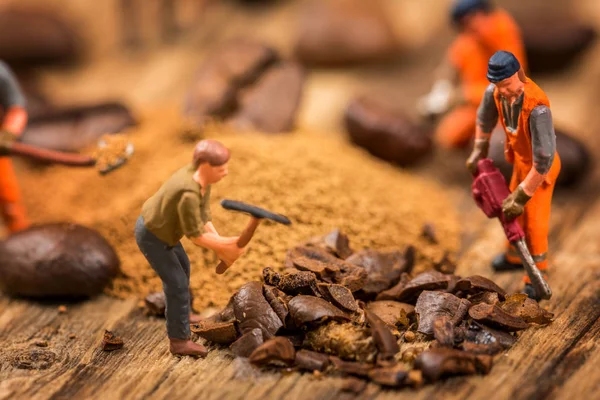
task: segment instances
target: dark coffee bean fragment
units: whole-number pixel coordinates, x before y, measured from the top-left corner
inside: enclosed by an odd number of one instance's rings
[[[437,271],[446,274],[453,274],[456,270],[457,266],[455,262],[451,259],[448,251],[446,251],[440,260],[434,263],[433,268]]]
[[[322,283],[317,284],[319,290],[325,299],[331,302],[331,303],[345,311],[352,312],[358,311],[358,306],[354,297],[349,289],[341,285]]]
[[[127,128],[136,125],[136,121],[131,112],[125,105],[117,102],[109,102],[96,104],[52,109],[47,112],[30,119],[27,128],[20,139],[22,142],[44,148],[61,151],[76,152],[91,146],[96,146],[97,142],[103,135],[121,132]]]
[[[376,315],[387,325],[394,330],[399,324],[408,328],[409,322],[409,316],[413,315],[415,307],[412,305],[389,300],[384,300],[382,301],[377,301],[371,302],[367,305],[366,310]]]
[[[381,5],[377,2],[366,2],[359,0],[334,0],[330,1],[313,1],[305,4],[300,13],[298,39],[294,51],[296,57],[302,62],[309,65],[332,66],[371,62],[388,59],[398,54],[399,50],[395,35],[387,16]]]
[[[345,261],[361,267],[365,269],[367,273],[367,280],[360,293],[372,298],[381,292],[391,287],[399,281],[401,273],[406,271],[409,267],[404,253],[400,251],[383,252],[372,250],[363,250],[354,254]]]
[[[102,351],[112,351],[120,349],[124,346],[123,340],[119,337],[114,335],[112,331],[105,330],[102,343]]]
[[[305,78],[305,73],[301,66],[292,62],[286,62],[267,69],[254,85],[248,88],[241,93],[238,101],[239,105],[238,109],[229,121],[235,128],[243,130],[255,130],[272,133],[287,132],[293,130],[297,111],[300,104]]]
[[[483,291],[476,294],[469,296],[469,300],[473,305],[481,303],[494,304],[496,304],[500,302],[499,294],[496,292]]]
[[[371,380],[376,383],[383,386],[397,388],[403,387],[409,385],[410,381],[409,376],[409,371],[404,366],[400,365],[396,365],[392,367],[382,368],[377,368],[370,371],[368,375]]]
[[[282,337],[275,337],[265,342],[253,351],[249,358],[250,362],[257,365],[266,365],[270,364],[281,365],[285,365],[289,366],[293,364],[295,359],[295,350],[289,339]]]
[[[13,234],[0,243],[0,288],[5,294],[38,297],[49,297],[53,296],[70,297],[87,297],[99,294],[119,272],[120,261],[112,246],[96,231],[79,225],[67,223],[55,223],[35,226]]]
[[[296,352],[295,365],[301,369],[311,371],[324,371],[330,363],[328,355],[308,350],[303,349]]]
[[[448,347],[452,348],[455,343],[455,338],[454,325],[450,317],[445,315],[443,315],[434,320],[433,325],[433,335],[436,341],[443,347]]]
[[[278,289],[271,286],[265,285],[263,291],[265,298],[269,303],[269,304],[283,323],[285,328],[287,318],[289,314],[287,303],[290,300],[286,300],[286,295]]]
[[[309,323],[321,323],[327,320],[335,320],[339,321],[350,320],[348,316],[336,307],[323,299],[311,296],[300,295],[291,299],[288,305],[291,318],[294,322],[295,326],[300,327]]]
[[[335,356],[330,356],[330,359],[335,369],[345,374],[352,375],[365,378],[369,376],[369,372],[374,369],[374,365],[360,362],[344,361],[339,358]]]
[[[434,322],[439,318],[445,316],[449,318],[453,325],[457,325],[466,317],[470,304],[468,300],[459,298],[449,293],[445,293],[436,291],[423,291],[419,297],[415,309],[419,322],[418,331],[431,336],[434,332]]]
[[[260,328],[255,328],[247,332],[232,343],[230,347],[232,351],[236,356],[248,358],[256,348],[263,344],[263,337],[262,332]]]
[[[233,321],[225,322],[220,322],[208,320],[203,320],[191,326],[191,331],[197,334],[201,337],[209,341],[220,344],[230,344],[236,340],[238,336],[238,334]]]
[[[506,294],[505,290],[500,287],[492,281],[484,277],[478,275],[474,275],[469,277],[463,278],[457,282],[454,289],[460,291],[466,294],[472,295],[477,294],[483,292],[496,292],[499,296],[500,300],[504,300]]]
[[[163,291],[159,292],[154,292],[149,294],[144,300],[146,308],[151,315],[158,316],[164,316],[166,308],[166,297]]]
[[[396,284],[387,290],[383,291],[376,296],[376,301],[391,300],[397,300],[399,296],[403,290],[410,281],[411,280],[410,276],[406,273],[402,273],[400,279],[397,284]]]
[[[371,332],[375,345],[379,352],[379,358],[383,360],[392,360],[399,351],[399,346],[395,337],[392,333],[387,325],[377,315],[366,310],[365,315],[367,322],[370,326]]]
[[[76,31],[57,15],[45,10],[32,8],[9,8],[0,11],[0,59],[15,67],[29,67],[52,63],[67,63],[75,60],[80,54],[80,43]]]
[[[472,321],[465,325],[463,332],[463,349],[483,354],[495,354],[511,347],[516,341],[516,337],[509,333],[496,330],[485,326],[474,321]]]
[[[434,348],[426,351],[420,354],[415,361],[415,368],[421,370],[425,378],[429,381],[434,382],[445,376],[458,375],[486,374],[491,370],[493,360],[491,356],[483,355],[477,355],[458,350],[442,348]]]
[[[318,292],[316,284],[316,276],[314,273],[307,271],[302,271],[280,274],[276,273],[270,268],[266,268],[263,271],[263,276],[267,284],[275,286],[283,292],[293,295],[302,294],[313,295]]]
[[[522,330],[528,328],[529,324],[519,317],[514,316],[508,313],[496,305],[492,305],[484,303],[480,303],[471,307],[469,310],[469,316],[475,320],[488,326],[509,332]]]
[[[539,305],[535,300],[528,298],[526,294],[522,294],[514,294],[508,297],[500,306],[502,310],[513,316],[519,317],[528,323],[534,323],[540,325],[546,325],[552,322],[554,317],[554,314],[543,309]]]
[[[259,282],[248,282],[240,288],[238,292],[233,297],[233,308],[236,320],[239,322],[239,328],[242,334],[250,331],[256,328],[260,328],[264,339],[268,339],[274,336],[277,331],[283,327],[283,323],[268,303],[263,294],[263,285]]]
[[[345,125],[351,141],[355,144],[365,149],[373,155],[386,161],[395,163],[401,166],[410,166],[421,160],[432,151],[432,139],[429,133],[403,115],[372,99],[366,98],[360,98],[352,101],[348,106],[345,112]]]
[[[427,271],[418,275],[407,283],[398,294],[396,300],[411,303],[415,301],[423,290],[442,290],[447,289],[452,276],[450,275],[443,274],[437,271]]]

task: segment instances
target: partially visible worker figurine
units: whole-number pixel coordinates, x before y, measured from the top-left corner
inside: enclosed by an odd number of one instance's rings
[[[519,28],[511,16],[505,11],[493,6],[490,0],[456,0],[451,11],[451,19],[460,31],[450,48],[444,62],[437,72],[438,77],[430,93],[419,101],[418,105],[421,113],[426,116],[444,115],[436,128],[436,140],[443,148],[460,148],[470,145],[475,128],[477,108],[488,85],[486,77],[488,59],[498,50],[512,51],[526,71],[526,63],[524,47]]]
[[[206,357],[207,351],[205,347],[190,340],[190,297],[189,292],[190,262],[180,240],[185,235],[195,244],[215,251],[219,258],[228,265],[233,264],[246,250],[237,246],[238,237],[221,237],[211,222],[210,201],[211,185],[218,182],[227,175],[230,152],[223,144],[214,140],[202,140],[196,145],[193,155],[192,163],[185,166],[173,174],[152,197],[145,202],[135,228],[135,235],[138,246],[152,267],[161,278],[166,298],[166,322],[171,354]]]
[[[0,61],[0,104],[2,108],[2,121],[0,125],[0,143],[8,146],[17,139],[26,127],[28,117],[25,108],[25,98],[13,73],[5,63]],[[6,154],[0,154],[0,211],[8,231],[12,233],[27,228],[29,224],[23,203],[20,190],[10,156]]]
[[[527,245],[539,270],[543,272],[548,269],[548,235],[552,196],[555,184],[561,168],[561,162],[556,150],[556,141],[549,101],[546,95],[531,79],[527,78],[517,58],[511,52],[499,51],[490,58],[486,77],[491,83],[487,89],[477,112],[477,121],[474,148],[467,162],[467,166],[473,173],[479,160],[487,157],[491,133],[499,120],[506,133],[505,154],[507,161],[513,164],[513,175],[509,186],[512,193],[503,201],[503,214],[510,219],[517,217],[525,232]],[[522,268],[521,262],[515,249],[508,245],[507,252],[496,257],[491,265],[497,271],[502,271]],[[535,292],[526,276],[525,292],[531,297],[535,297]]]

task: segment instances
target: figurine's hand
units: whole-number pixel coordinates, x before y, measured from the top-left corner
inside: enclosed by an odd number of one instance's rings
[[[531,198],[531,197],[527,195],[522,187],[518,186],[503,202],[502,206],[502,210],[505,217],[509,220],[511,220],[523,214],[525,205]]]
[[[219,259],[226,263],[230,267],[239,257],[245,253],[246,248],[239,248],[237,245],[237,239],[236,241],[225,245],[221,250],[217,252]]]
[[[4,130],[0,130],[0,154],[8,154],[9,150],[14,142],[17,140],[17,136],[14,134],[8,131]]]
[[[477,165],[478,161],[487,157],[489,148],[489,140],[476,140],[473,150],[470,155],[466,162],[467,167],[472,174],[475,174],[477,171]]]

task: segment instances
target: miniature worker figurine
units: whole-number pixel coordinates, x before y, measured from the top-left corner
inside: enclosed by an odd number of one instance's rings
[[[214,140],[202,140],[195,147],[192,163],[175,172],[143,206],[135,228],[135,235],[138,246],[152,267],[161,278],[166,298],[166,321],[171,353],[179,355],[205,356],[208,350],[190,340],[190,297],[189,292],[190,262],[180,240],[185,235],[195,244],[215,251],[220,259],[230,265],[246,250],[237,247],[238,237],[221,237],[211,223],[210,202],[211,185],[218,182],[227,175],[230,152],[223,144]]]
[[[27,123],[27,113],[25,109],[25,98],[14,75],[8,66],[0,60],[0,104],[2,108],[2,121],[0,127],[0,211],[9,232],[15,232],[27,228],[29,223],[22,200],[21,193],[14,170],[10,156],[2,153],[2,148],[9,147],[11,143],[15,141],[25,128]]]
[[[539,271],[547,271],[548,234],[552,195],[561,166],[560,159],[556,151],[556,141],[549,101],[546,95],[531,79],[527,78],[517,58],[511,52],[499,51],[490,58],[488,67],[487,78],[491,83],[488,87],[478,110],[474,149],[467,161],[467,167],[473,172],[479,160],[487,157],[490,136],[499,119],[506,133],[505,154],[507,161],[514,165],[512,178],[509,186],[512,193],[503,201],[503,214],[510,219],[517,217],[525,232],[527,244]],[[498,256],[492,263],[493,268],[498,271],[522,268],[518,253],[509,245],[506,253]],[[536,295],[527,277],[525,291],[531,298]]]
[[[472,139],[475,128],[477,108],[488,85],[486,77],[488,59],[498,50],[512,51],[526,71],[524,47],[519,29],[510,15],[501,9],[493,7],[490,0],[456,0],[452,8],[451,15],[453,22],[461,31],[450,47],[446,59],[438,71],[438,78],[429,94],[420,100],[419,107],[422,114],[428,116],[445,115],[438,124],[436,131],[436,141],[445,148],[459,148],[468,146]]]

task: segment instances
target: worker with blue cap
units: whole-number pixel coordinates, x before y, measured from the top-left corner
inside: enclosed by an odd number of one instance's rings
[[[459,29],[459,33],[449,49],[445,61],[438,71],[438,77],[430,93],[419,101],[419,108],[422,114],[429,117],[444,115],[436,130],[436,141],[445,148],[459,148],[468,146],[472,139],[476,122],[477,108],[489,83],[486,78],[488,60],[496,51],[507,50],[514,54],[522,66],[526,69],[525,51],[520,31],[513,19],[508,13],[494,6],[490,0],[455,0],[450,12],[453,24]]]
[[[525,233],[526,242],[538,269],[543,272],[547,270],[548,236],[551,204],[554,187],[561,168],[561,162],[556,150],[556,140],[549,100],[544,92],[530,79],[526,76],[520,62],[514,54],[506,51],[498,51],[489,60],[486,76],[489,83],[477,112],[477,121],[474,148],[467,162],[467,167],[474,173],[478,161],[487,157],[490,137],[499,121],[506,134],[505,147],[505,159],[513,165],[513,175],[509,186],[512,193],[503,201],[503,213],[508,220],[517,218]],[[523,268],[516,250],[508,243],[506,252],[495,258],[491,265],[496,271],[500,271]],[[532,298],[537,296],[526,276],[525,292]]]

